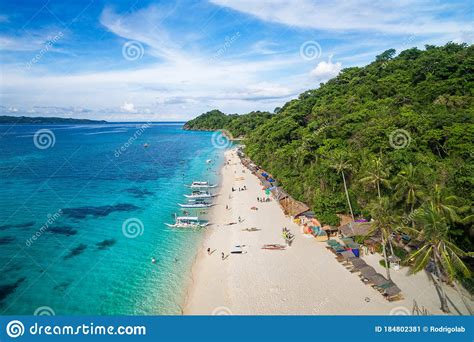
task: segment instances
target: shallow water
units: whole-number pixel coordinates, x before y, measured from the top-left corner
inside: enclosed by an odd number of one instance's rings
[[[116,124],[107,125],[15,126],[0,126],[0,270],[0,314],[33,314],[38,307],[48,306],[58,315],[76,314],[125,315],[179,314],[192,264],[202,233],[198,232],[181,232],[167,228],[164,223],[173,221],[172,215],[180,210],[176,203],[185,201],[183,194],[189,191],[184,185],[198,179],[217,181],[217,170],[222,161],[223,151],[214,147],[211,141],[211,133],[182,131],[182,124],[155,124],[145,129],[140,128],[142,124]],[[35,132],[46,128],[54,133],[54,145],[44,149],[38,148],[34,143]],[[206,164],[207,158],[216,161],[212,165]],[[158,260],[156,264],[151,263],[152,256]]]

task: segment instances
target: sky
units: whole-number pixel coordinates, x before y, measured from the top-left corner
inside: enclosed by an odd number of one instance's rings
[[[227,113],[244,113],[254,110],[273,110],[306,90],[315,88],[338,74],[343,68],[366,65],[386,49],[395,48],[398,52],[413,47],[423,48],[425,44],[443,45],[450,41],[472,44],[474,39],[473,1],[400,0],[396,1],[282,0],[258,0],[149,1],[141,0],[120,1],[84,0],[73,1],[37,0],[0,0],[0,115],[52,116],[96,119],[112,121],[184,121],[216,107]]]

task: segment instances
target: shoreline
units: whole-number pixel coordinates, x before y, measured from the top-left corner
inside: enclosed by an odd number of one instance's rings
[[[225,152],[224,162],[221,168],[219,194],[209,214],[209,219],[213,224],[205,231],[191,271],[191,278],[182,311],[186,315],[380,315],[410,313],[415,302],[421,308],[426,308],[430,314],[442,314],[436,290],[432,282],[424,272],[409,276],[405,267],[392,272],[392,279],[401,289],[404,296],[403,300],[388,302],[376,290],[360,281],[357,275],[349,272],[326,247],[325,242],[318,242],[311,236],[302,234],[301,227],[284,215],[278,203],[273,199],[267,203],[258,203],[255,197],[265,197],[259,179],[243,166],[234,149]],[[284,244],[281,234],[282,227],[287,227],[296,237],[292,246],[282,250],[267,250],[260,248],[265,244]],[[467,314],[465,307],[453,288],[446,288],[448,295],[459,311],[453,310],[453,314]],[[362,258],[382,275],[385,271],[379,263],[381,256],[368,254]],[[242,254],[229,254],[234,245],[244,245]],[[231,192],[231,187],[237,188],[247,186],[247,191]],[[207,255],[206,248],[217,249],[212,255]],[[258,231],[250,232],[241,229],[257,227]],[[220,257],[222,252],[229,256],[224,260]],[[257,211],[249,209],[253,206],[258,207]],[[238,217],[243,219],[243,223],[238,223]],[[231,207],[226,211],[226,204]]]

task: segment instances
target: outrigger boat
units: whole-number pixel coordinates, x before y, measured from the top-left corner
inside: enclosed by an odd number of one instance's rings
[[[202,199],[215,197],[217,195],[212,194],[208,191],[207,191],[195,190],[197,191],[193,191],[192,194],[185,194],[184,196],[189,199]]]
[[[201,220],[197,217],[183,216],[179,217],[175,217],[175,223],[173,224],[165,223],[168,227],[179,228],[201,228],[205,227],[210,224],[209,223],[209,222]]]
[[[191,185],[188,186],[191,188],[203,188],[201,189],[208,188],[214,188],[218,186],[216,184],[212,185],[208,183],[210,182],[204,181],[193,181]]]
[[[178,203],[178,205],[182,208],[199,209],[204,208],[208,208],[212,206],[212,204],[211,203],[201,202],[197,202],[195,203],[188,203],[184,204]]]

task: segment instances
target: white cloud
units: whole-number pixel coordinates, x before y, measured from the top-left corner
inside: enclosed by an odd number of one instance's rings
[[[376,1],[370,0],[347,1],[341,0],[323,0],[319,1],[301,0],[296,1],[276,0],[209,0],[214,4],[230,8],[240,12],[252,15],[262,20],[298,27],[311,28],[325,30],[338,30],[342,31],[355,30],[369,30],[390,33],[431,34],[435,33],[440,34],[459,32],[466,24],[461,21],[439,18],[445,11],[454,7],[447,3],[443,5],[438,2],[423,0]]]
[[[80,114],[85,118],[108,111],[119,115],[133,113],[133,119],[148,112],[157,113],[181,113],[183,119],[187,119],[211,108],[220,107],[223,111],[234,112],[244,112],[254,110],[272,110],[277,106],[281,106],[290,96],[298,93],[309,87],[309,76],[303,72],[306,61],[300,58],[297,50],[289,55],[277,54],[258,60],[228,56],[216,60],[205,48],[197,52],[181,48],[183,36],[192,36],[182,32],[178,37],[160,23],[161,13],[156,7],[120,16],[110,9],[105,9],[101,17],[101,23],[109,30],[126,41],[131,40],[137,41],[145,46],[145,55],[140,61],[130,62],[130,68],[116,70],[58,75],[41,70],[34,73],[23,70],[6,69],[2,76],[5,80],[0,97],[0,102],[30,108],[38,104],[60,108],[72,106],[90,108],[95,108],[90,112]],[[279,76],[281,70],[288,70],[296,65],[303,67],[300,72],[289,76]],[[143,59],[150,57],[156,63],[142,63]],[[24,89],[28,89],[28,97],[24,97]],[[122,58],[121,52],[118,48],[117,54]],[[96,96],[104,93],[108,96]]]
[[[4,35],[0,36],[0,49],[7,51],[35,51],[47,48],[50,50],[60,51],[54,48],[54,43],[56,42],[64,36],[64,32],[59,29],[51,29],[47,30],[36,30],[32,32],[28,32],[20,36],[8,36]],[[49,43],[52,46],[48,46]],[[1,18],[0,21],[1,24]]]
[[[324,61],[319,62],[316,67],[312,70],[311,69],[310,75],[316,79],[320,81],[326,81],[338,75],[342,68],[342,64],[338,62],[333,64],[330,58],[328,62]]]
[[[132,113],[136,112],[135,105],[133,103],[125,102],[120,108],[122,109],[120,110],[127,112]]]

